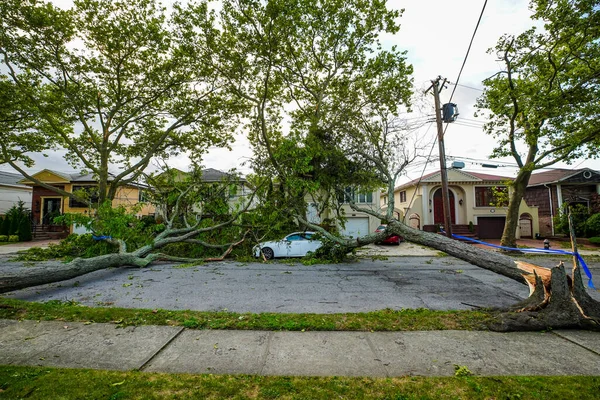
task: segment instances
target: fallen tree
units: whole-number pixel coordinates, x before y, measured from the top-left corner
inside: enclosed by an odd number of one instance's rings
[[[111,239],[107,241],[120,245],[118,252],[90,258],[77,258],[67,264],[59,261],[45,262],[37,266],[24,269],[16,273],[4,274],[0,277],[0,293],[4,293],[30,287],[67,280],[99,270],[108,268],[129,266],[138,267],[145,267],[157,261],[193,262],[210,261],[219,261],[224,259],[232,250],[236,246],[242,243],[245,239],[246,235],[236,242],[220,245],[214,245],[193,238],[201,233],[220,228],[232,222],[232,220],[227,223],[200,229],[195,226],[182,229],[167,229],[154,239],[153,243],[131,252],[127,248],[124,241]],[[199,244],[206,247],[225,249],[220,257],[198,258],[177,257],[161,253],[160,249],[168,244],[181,242]]]
[[[0,294],[29,287],[67,280],[99,270],[108,268],[129,266],[136,267],[145,267],[157,261],[192,262],[215,261],[221,261],[230,254],[234,247],[244,242],[249,232],[247,229],[237,240],[223,244],[212,244],[200,239],[200,235],[233,225],[243,213],[247,212],[252,202],[254,195],[249,198],[243,209],[233,214],[225,221],[204,227],[200,226],[203,220],[201,211],[187,217],[179,212],[180,205],[188,193],[192,191],[194,185],[189,185],[187,189],[181,191],[174,206],[174,210],[170,219],[166,221],[164,230],[156,235],[150,242],[133,250],[129,250],[126,241],[122,238],[115,238],[103,235],[101,239],[117,247],[118,252],[87,258],[77,258],[67,263],[56,261],[40,263],[36,266],[7,273],[3,273],[0,277]],[[173,243],[188,243],[214,249],[223,249],[222,253],[217,257],[196,258],[173,256],[160,251],[164,248]],[[120,235],[125,237],[128,231],[124,230]]]
[[[224,35],[215,57],[225,65],[238,65],[227,70],[239,96],[253,99],[254,117],[250,123],[255,154],[252,167],[261,175],[276,181],[286,202],[283,209],[292,214],[303,226],[321,233],[325,244],[317,254],[338,260],[354,249],[396,234],[411,242],[431,247],[529,286],[532,294],[528,302],[498,315],[494,329],[509,330],[599,326],[600,316],[598,304],[587,295],[576,270],[574,284],[569,282],[563,268],[548,269],[516,261],[506,255],[481,249],[438,235],[412,229],[394,218],[395,209],[394,188],[399,176],[429,147],[426,136],[418,131],[419,125],[400,117],[403,112],[410,111],[412,101],[411,66],[406,63],[405,54],[396,50],[371,52],[378,47],[379,34],[398,30],[400,26],[382,22],[396,20],[399,16],[378,2],[350,2],[324,10],[311,6],[294,15],[273,12],[267,8],[254,7],[250,13],[243,2],[233,3],[222,11],[223,21],[235,28],[242,26],[248,35],[233,37]],[[370,215],[387,224],[387,231],[350,240],[333,235],[328,228],[345,223],[345,215],[339,211],[348,203],[353,211]],[[372,208],[357,204],[359,194],[376,192],[385,187],[387,210],[381,210],[377,197]],[[306,203],[308,198],[318,213],[326,216],[322,226],[309,221]],[[281,126],[282,114],[290,118],[290,130],[285,136]],[[285,104],[294,103],[293,112],[286,111]],[[251,60],[261,60],[250,67]],[[363,7],[371,12],[366,17]],[[354,23],[338,23],[350,20]],[[357,31],[354,26],[364,27]]]
[[[394,33],[400,28],[394,22],[400,13],[387,11],[381,2],[352,2],[325,9],[314,7],[312,2],[301,2],[302,12],[289,14],[243,2],[227,2],[222,23],[232,25],[220,36],[211,30],[207,36],[216,41],[212,67],[224,77],[236,95],[249,101],[256,112],[250,122],[251,140],[257,153],[252,166],[270,179],[275,176],[284,200],[291,200],[290,205],[281,203],[277,211],[292,213],[307,227],[319,231],[327,241],[320,253],[336,259],[358,247],[381,240],[392,234],[402,235],[406,240],[428,246],[528,285],[532,291],[529,299],[498,315],[492,328],[500,330],[531,330],[553,328],[597,328],[600,322],[600,305],[585,292],[578,267],[574,272],[574,278],[569,280],[562,266],[550,269],[516,261],[505,255],[484,250],[437,235],[413,229],[394,219],[394,185],[401,172],[416,157],[404,137],[395,135],[412,127],[393,124],[394,118],[400,112],[399,104],[409,105],[411,67],[406,64],[404,53],[395,50],[366,57],[379,44],[377,38],[382,29]],[[62,272],[47,271],[0,277],[0,292],[66,279],[103,268],[126,265],[144,266],[158,260],[191,261],[162,254],[159,249],[171,243],[193,241],[205,229],[196,224],[183,228],[168,227],[149,244],[129,253],[124,242],[116,240],[120,252],[87,260],[79,259],[55,267]],[[311,196],[320,203],[318,209],[333,208],[340,194],[347,196],[346,187],[365,190],[378,188],[386,184],[388,203],[386,212],[358,207],[351,198],[347,199],[353,210],[370,214],[388,224],[386,231],[351,240],[337,237],[323,228],[306,220],[306,197]],[[184,20],[193,22],[187,35],[189,48],[204,48],[203,35],[195,42],[194,17],[202,14],[190,11]],[[292,116],[292,128],[286,137],[280,123],[290,98],[297,106]],[[234,37],[229,33],[239,31],[241,26],[247,34]],[[225,255],[238,242],[223,245]],[[423,147],[415,143],[414,150]]]
[[[551,269],[518,260],[498,252],[485,250],[441,235],[417,230],[377,212],[359,207],[355,204],[350,204],[354,210],[374,214],[387,223],[386,231],[354,239],[343,239],[332,235],[324,229],[305,220],[301,221],[326,237],[326,245],[320,249],[321,254],[337,257],[359,247],[382,240],[391,235],[400,235],[408,241],[436,249],[480,267],[528,285],[531,295],[526,299],[505,310],[497,310],[496,318],[490,325],[490,329],[502,331],[537,330],[556,328],[567,328],[600,329],[600,303],[592,298],[587,292],[581,276],[580,267],[575,263],[572,278],[567,275],[563,263]]]

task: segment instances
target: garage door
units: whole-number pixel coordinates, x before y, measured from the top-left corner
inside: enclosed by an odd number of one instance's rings
[[[478,235],[480,239],[501,239],[502,235],[504,229],[506,217],[478,217]]]
[[[358,237],[363,236],[369,233],[369,221],[368,217],[362,217],[358,218],[348,218],[345,224],[345,228],[342,231],[342,235],[354,238]]]

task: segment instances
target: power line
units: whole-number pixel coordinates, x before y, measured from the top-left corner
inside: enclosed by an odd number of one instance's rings
[[[436,136],[433,142],[428,156],[426,161],[425,162],[424,166],[416,186],[418,186],[421,181],[423,176],[431,157],[433,150],[435,147],[437,140],[437,136]],[[415,197],[416,196],[417,190],[413,191],[413,195],[410,200],[409,204],[409,208],[411,208]],[[430,124],[425,133],[424,136],[426,136],[433,123],[430,123]],[[406,218],[406,214],[402,216],[404,217],[402,222],[404,223]]]
[[[483,92],[484,89],[466,85],[454,83],[452,82],[446,82],[452,85],[459,86],[470,89]]]
[[[458,123],[455,125],[461,126],[473,128],[482,129],[483,127],[483,125],[480,125],[468,123]],[[455,124],[458,121],[454,121]]]
[[[490,122],[488,121],[484,121],[476,119],[462,118],[459,120],[464,121],[474,122],[478,123],[483,124]]]
[[[479,18],[474,31],[464,59],[456,81],[456,83],[450,97],[450,102],[449,100],[450,103],[452,99],[461,76],[463,70],[465,65],[471,48],[477,31],[479,26],[485,9],[487,4],[487,0],[485,0],[484,4],[481,11]]]

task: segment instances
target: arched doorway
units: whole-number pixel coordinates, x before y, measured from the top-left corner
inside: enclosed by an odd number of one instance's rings
[[[415,229],[421,229],[420,224],[420,217],[418,214],[414,213],[409,216],[409,226]]]
[[[444,224],[443,200],[442,195],[442,189],[440,188],[435,191],[433,196],[434,214],[434,224]],[[455,199],[453,192],[450,190],[448,191],[449,197],[450,206],[451,224],[456,224]]]
[[[519,220],[519,225],[520,237],[523,238],[533,238],[532,221],[533,220],[532,216],[528,213],[524,213],[520,215]]]

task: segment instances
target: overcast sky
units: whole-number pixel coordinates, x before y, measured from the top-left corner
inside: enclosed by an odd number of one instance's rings
[[[405,8],[399,34],[384,36],[383,41],[385,46],[397,45],[399,49],[408,50],[407,59],[414,67],[415,90],[424,91],[438,75],[455,82],[485,0],[463,0],[451,2],[436,0],[392,0],[387,3],[393,9]],[[514,176],[515,169],[507,166],[495,169],[483,168],[470,160],[487,160],[494,145],[494,140],[482,132],[483,119],[474,117],[474,101],[481,93],[481,81],[501,69],[494,55],[485,53],[487,49],[494,46],[500,36],[505,33],[519,33],[533,25],[528,7],[528,0],[490,0],[487,5],[459,83],[451,102],[458,103],[460,114],[458,121],[448,127],[445,140],[448,163],[456,159],[466,162],[466,170]],[[244,137],[240,135],[230,151],[226,149],[211,149],[204,159],[204,167],[225,170],[236,168],[244,173],[251,171],[241,164],[251,156],[250,148]],[[35,170],[46,168],[66,171],[71,169],[59,153],[52,153],[48,158],[38,157]],[[600,170],[600,160],[578,160],[572,167],[588,167]],[[412,167],[400,182],[420,177],[423,169],[422,165]],[[169,161],[172,167],[187,170],[188,161],[184,156]],[[447,103],[454,86],[450,85],[441,94],[442,103]],[[423,134],[435,135],[435,125],[423,127]],[[497,164],[515,164],[513,159],[493,160]],[[433,171],[440,165],[437,161],[428,166],[425,173]],[[68,4],[68,0],[56,0],[55,3]],[[10,167],[0,166],[0,170],[10,170]],[[562,163],[557,167],[566,167]]]

